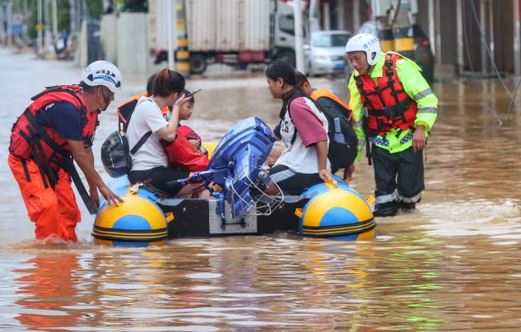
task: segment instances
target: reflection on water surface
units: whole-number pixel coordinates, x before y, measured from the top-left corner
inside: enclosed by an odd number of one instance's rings
[[[32,242],[32,225],[27,220],[18,191],[5,163],[0,165],[5,176],[0,182],[4,192],[0,198],[4,222],[0,224],[0,267],[0,325],[7,330],[133,331],[306,330],[400,331],[411,330],[512,330],[521,326],[520,299],[521,267],[519,263],[521,232],[521,177],[519,157],[521,153],[520,108],[515,106],[509,120],[505,122],[509,101],[498,81],[479,81],[438,83],[433,87],[440,100],[439,120],[429,142],[426,166],[426,192],[417,212],[378,220],[378,238],[373,241],[356,243],[299,238],[290,234],[277,234],[273,236],[175,240],[160,248],[128,249],[97,247],[90,243],[91,218],[87,217],[78,227],[83,243],[52,247]],[[208,140],[216,140],[239,119],[256,114],[272,124],[276,123],[280,102],[271,99],[263,77],[245,79],[190,81],[189,88],[203,88],[203,93],[198,94],[192,126]],[[49,72],[56,73],[56,80],[70,81],[78,75],[73,66],[15,57],[1,50],[0,67],[11,87],[7,89],[5,80],[0,81],[0,91],[7,105],[0,110],[4,119],[2,132],[8,133],[11,123],[26,104],[28,97],[49,82]],[[372,171],[364,161],[358,164],[353,186],[364,195],[373,189]],[[115,126],[116,116],[110,110],[103,115],[95,145],[98,150],[102,140]],[[346,99],[344,82],[315,78],[314,85],[332,88]],[[0,139],[0,156],[6,161],[8,139],[5,133]],[[127,96],[140,90],[140,83],[130,81]],[[20,59],[31,64],[31,68],[11,65]],[[504,123],[498,128],[495,113]],[[10,98],[6,97],[7,90],[14,91]],[[26,86],[31,77],[34,85]]]

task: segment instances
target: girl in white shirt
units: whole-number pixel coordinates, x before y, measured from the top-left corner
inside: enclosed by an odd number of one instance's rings
[[[289,62],[282,60],[276,60],[267,67],[266,72],[268,88],[274,98],[283,100],[283,104],[279,115],[280,119],[277,136],[281,139],[284,144],[285,148],[269,172],[271,181],[266,191],[270,194],[278,194],[278,188],[273,184],[275,183],[287,194],[299,195],[308,187],[331,178],[330,165],[327,157],[328,151],[327,120],[311,99],[296,87],[296,80],[295,69]]]

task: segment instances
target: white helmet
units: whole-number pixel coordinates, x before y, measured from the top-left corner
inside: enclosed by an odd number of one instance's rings
[[[367,59],[368,64],[371,66],[375,65],[377,62],[381,53],[381,50],[378,38],[371,34],[367,33],[361,33],[356,35],[349,39],[346,45],[345,50],[346,53],[358,51],[363,51],[366,53]],[[375,54],[373,57],[373,53]]]
[[[108,88],[111,92],[115,93],[121,86],[121,74],[118,68],[112,63],[108,61],[103,60],[99,60],[92,63],[85,69],[82,75],[82,81],[86,84],[90,86],[104,86]]]

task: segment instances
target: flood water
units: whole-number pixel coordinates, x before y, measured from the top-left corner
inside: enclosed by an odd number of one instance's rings
[[[521,135],[521,108],[515,105],[506,121],[510,100],[507,93],[497,80],[435,83],[433,88],[440,100],[438,121],[428,144],[426,167],[426,190],[417,212],[377,220],[377,239],[367,242],[347,242],[299,238],[289,233],[268,236],[174,240],[160,248],[124,249],[95,246],[90,235],[93,219],[82,206],[84,220],[78,226],[79,244],[51,246],[33,241],[33,228],[6,162],[11,124],[28,103],[28,98],[47,85],[78,82],[81,72],[74,64],[35,60],[29,55],[12,55],[10,50],[0,49],[0,118],[1,193],[0,198],[0,328],[7,331],[215,331],[238,330],[392,331],[517,330],[521,325]],[[194,119],[189,122],[206,140],[216,140],[240,118],[257,115],[274,125],[281,103],[272,100],[262,76],[189,81],[188,89],[204,88],[196,97]],[[372,172],[365,160],[358,164],[353,185],[361,194],[369,194],[374,186]],[[112,106],[102,117],[95,144],[96,157],[103,139],[116,127],[116,117]],[[141,90],[146,78],[127,75],[116,103]],[[327,87],[347,99],[343,80],[312,79],[316,86]],[[97,168],[105,179],[109,179],[98,159]],[[506,84],[512,90],[516,83],[507,79]],[[494,113],[504,122],[500,128]]]

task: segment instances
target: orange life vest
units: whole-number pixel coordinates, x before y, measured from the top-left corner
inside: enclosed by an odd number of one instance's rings
[[[396,53],[387,53],[385,56],[385,62],[382,69],[383,75],[377,79],[376,85],[371,76],[365,75],[360,75],[355,78],[356,84],[361,96],[361,100],[368,112],[365,125],[366,135],[370,137],[379,136],[383,136],[393,128],[404,130],[412,128],[416,117],[417,109],[417,103],[409,97],[406,92],[396,73],[396,62],[403,57]]]
[[[130,118],[135,108],[140,97],[147,96],[147,92],[143,92],[133,96],[126,100],[116,108],[116,113],[118,117],[118,130],[126,132]]]
[[[352,121],[352,113],[348,105],[329,90],[325,89],[317,89],[312,91],[310,97],[315,101],[321,106],[320,101],[321,98],[327,98],[333,101],[341,107],[339,108],[343,108],[349,121]]]
[[[148,97],[147,92],[143,92],[133,96],[126,100],[116,108],[116,112],[118,116],[118,130],[125,132],[127,131],[128,124],[133,113],[137,105],[139,98],[143,97]],[[168,116],[171,112],[169,107],[165,106],[162,110],[163,115]]]
[[[12,155],[23,160],[33,159],[47,173],[52,170],[56,171],[57,169],[62,168],[65,161],[70,160],[70,149],[65,139],[53,128],[45,127],[39,124],[36,118],[37,114],[47,106],[56,102],[66,102],[70,103],[76,107],[81,116],[82,135],[84,139],[84,144],[86,148],[92,146],[92,142],[95,130],[98,124],[98,112],[89,112],[83,98],[79,93],[81,88],[77,85],[65,85],[49,87],[39,94],[31,98],[33,101],[26,109],[13,125],[11,135],[9,151]]]

